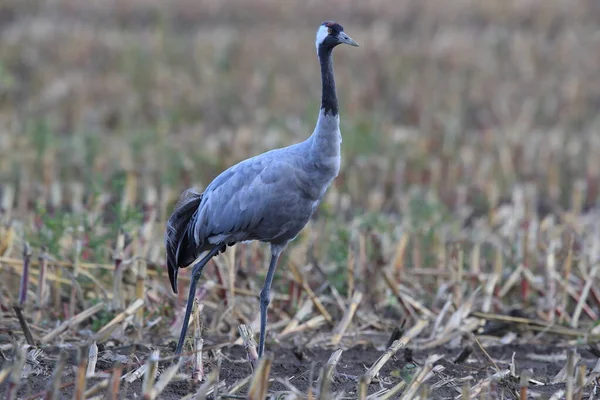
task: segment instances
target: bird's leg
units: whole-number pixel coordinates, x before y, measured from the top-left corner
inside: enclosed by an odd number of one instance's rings
[[[267,309],[270,302],[270,291],[277,263],[282,250],[281,246],[272,246],[272,253],[269,267],[262,290],[260,294],[260,333],[259,342],[258,357],[261,358],[264,352],[266,331],[267,315]]]
[[[212,257],[218,253],[221,248],[219,247],[215,247],[192,268],[192,276],[191,278],[189,292],[184,320],[175,354],[178,355],[181,353],[188,326],[197,285],[199,279],[205,266]]]

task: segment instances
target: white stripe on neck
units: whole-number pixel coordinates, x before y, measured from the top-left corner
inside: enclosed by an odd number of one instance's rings
[[[316,34],[316,42],[315,42],[317,53],[318,54],[319,47],[321,43],[325,40],[329,33],[328,32],[328,27],[323,25],[321,25]]]

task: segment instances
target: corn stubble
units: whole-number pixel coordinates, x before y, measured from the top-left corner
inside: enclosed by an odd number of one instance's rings
[[[313,129],[306,120],[282,120],[280,115],[307,108],[309,60],[289,42],[312,34],[295,20],[322,18],[314,10],[270,5],[240,6],[252,28],[227,25],[228,36],[207,31],[190,38],[177,29],[151,21],[146,35],[126,24],[118,31],[99,20],[94,28],[82,24],[74,35],[62,32],[63,21],[43,10],[29,22],[27,5],[16,6],[15,21],[0,43],[0,114],[0,156],[0,325],[12,334],[0,336],[0,351],[6,360],[0,373],[5,398],[59,398],[69,392],[77,399],[122,398],[126,390],[146,399],[160,398],[185,385],[189,398],[339,398],[380,399],[433,397],[442,390],[458,399],[493,398],[503,391],[506,398],[599,398],[600,363],[588,358],[600,336],[600,291],[599,287],[600,235],[597,208],[600,185],[600,145],[595,104],[598,76],[596,13],[580,0],[565,8],[548,1],[535,10],[486,0],[428,6],[413,0],[401,4],[380,1],[379,22],[355,28],[369,50],[336,60],[343,106],[343,168],[315,217],[303,231],[278,269],[271,303],[266,357],[258,361],[255,338],[260,281],[268,255],[259,244],[239,244],[210,263],[195,302],[191,333],[181,359],[172,359],[169,345],[179,330],[189,273],[181,271],[179,296],[173,295],[166,282],[162,238],[165,221],[179,192],[193,184],[201,189],[222,167],[300,136]],[[559,370],[553,377],[539,376],[490,348],[519,345],[533,348],[522,357],[539,358],[534,346],[557,342],[545,359]],[[298,376],[280,376],[280,348],[293,348],[310,378],[301,389]],[[273,41],[273,28],[262,27],[264,19],[279,21],[290,31],[276,57],[267,57],[254,46]],[[212,15],[222,25],[230,4],[216,10],[208,3],[173,3],[180,15]],[[244,346],[246,355],[235,361],[247,370],[232,383],[222,371],[223,364],[234,365],[228,352],[233,344]],[[48,365],[43,386],[38,393],[24,391],[39,364]],[[358,374],[347,369],[360,345],[371,344]],[[136,8],[110,9],[126,22],[136,18]],[[71,6],[93,19],[99,11],[77,0]],[[103,68],[88,68],[80,62],[92,50]],[[366,7],[347,11],[358,21],[374,18]],[[325,350],[321,365],[309,367],[311,353]],[[452,19],[463,14],[484,23],[471,25]],[[395,26],[407,26],[403,41],[395,39]],[[415,352],[414,359],[401,361],[403,351]],[[27,65],[21,77],[11,66]],[[464,372],[474,364],[486,373]],[[411,14],[414,24],[396,23]],[[39,54],[44,54],[44,63],[31,63]],[[76,348],[77,358],[62,352]],[[42,349],[33,361],[29,351]]]

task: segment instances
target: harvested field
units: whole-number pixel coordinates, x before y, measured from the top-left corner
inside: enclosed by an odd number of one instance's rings
[[[95,2],[9,0],[0,5],[0,392],[5,399],[70,398],[174,398],[457,399],[591,399],[600,397],[600,291],[597,278],[600,265],[600,61],[600,4],[593,0],[332,1],[325,2],[133,0]],[[182,191],[193,186],[201,191],[223,168],[255,154],[302,140],[311,134],[317,116],[321,83],[314,45],[315,29],[326,18],[340,22],[361,47],[335,50],[335,69],[343,138],[341,171],[312,220],[282,256],[274,280],[265,358],[253,364],[259,322],[259,295],[269,260],[269,248],[261,243],[238,244],[210,261],[200,282],[184,352],[178,364],[173,354],[183,318],[190,270],[180,271],[178,295],[169,288],[163,240],[166,220]]]

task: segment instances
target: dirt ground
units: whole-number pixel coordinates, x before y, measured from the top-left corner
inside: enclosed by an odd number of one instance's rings
[[[227,166],[258,153],[305,139],[314,128],[321,81],[314,47],[315,29],[325,18],[336,18],[360,44],[360,50],[336,53],[336,80],[343,105],[343,165],[318,214],[282,259],[275,278],[270,324],[299,322],[304,328],[281,336],[273,325],[266,351],[275,357],[269,374],[271,394],[316,388],[320,370],[337,348],[343,348],[330,391],[356,400],[359,379],[384,351],[389,335],[400,319],[434,321],[388,361],[368,387],[369,395],[413,379],[431,354],[440,356],[420,398],[457,399],[468,386],[471,398],[519,399],[522,372],[531,371],[526,398],[547,399],[565,388],[567,352],[585,340],[600,342],[596,324],[600,317],[597,252],[600,247],[600,163],[599,121],[600,83],[599,0],[508,1],[486,0],[439,1],[405,0],[304,2],[200,0],[51,1],[4,0],[0,5],[0,369],[0,398],[7,398],[13,343],[25,344],[25,331],[8,305],[20,303],[35,335],[40,338],[103,301],[105,308],[54,337],[35,360],[29,360],[16,397],[22,399],[44,398],[61,349],[69,355],[61,376],[61,398],[73,398],[78,347],[109,325],[115,330],[98,342],[97,378],[87,380],[87,388],[107,378],[118,361],[126,374],[145,365],[153,349],[160,349],[159,373],[168,368],[185,302],[190,273],[180,272],[180,296],[175,296],[169,286],[164,254],[164,226],[180,193],[191,186],[203,187]],[[208,267],[202,283],[206,376],[220,364],[221,395],[253,373],[243,346],[229,345],[239,325],[255,322],[269,250],[241,243]],[[575,399],[588,399],[600,383],[600,353],[581,343],[570,381],[582,376],[578,366],[587,367],[585,390]],[[158,398],[177,399],[197,392],[201,384],[189,382],[192,366],[189,360]],[[470,311],[493,317],[518,317],[496,338],[465,322]],[[331,338],[338,330],[343,332],[342,346],[298,348],[307,334]],[[122,378],[119,398],[142,398],[142,376],[129,384]],[[143,298],[135,319],[123,310]],[[428,340],[445,346],[420,349]],[[476,394],[495,374],[503,376]],[[232,398],[244,398],[247,385]],[[513,365],[514,375],[500,375]],[[459,331],[459,340],[444,341]]]
[[[425,350],[399,351],[382,369],[379,376],[369,386],[369,394],[397,383],[403,374],[423,364],[428,355],[437,354],[444,357],[436,363],[444,367],[442,371],[433,375],[428,381],[431,399],[451,399],[460,395],[459,389],[466,382],[475,383],[495,373],[496,366],[501,370],[509,367],[513,353],[517,374],[528,369],[536,384],[530,383],[528,398],[548,398],[557,391],[564,388],[565,384],[552,384],[551,380],[560,370],[565,363],[566,349],[557,344],[551,345],[516,345],[489,346],[486,350],[490,358],[476,347],[467,359],[459,363],[454,362],[463,349],[443,347]],[[304,350],[281,347],[270,347],[275,356],[270,375],[271,379],[270,393],[289,390],[276,378],[286,378],[293,386],[306,393],[312,368],[316,381],[319,368],[325,363],[333,351],[326,349],[310,349]],[[332,391],[345,393],[344,398],[356,398],[357,379],[383,353],[372,346],[355,346],[344,351],[337,366]],[[223,356],[220,379],[225,381],[228,387],[251,374],[244,347],[235,345],[221,349]],[[18,398],[30,398],[46,389],[54,365],[46,365],[47,373],[29,377],[27,386],[22,386],[18,393]],[[187,381],[178,380],[169,384],[159,399],[177,399],[194,392],[199,387]],[[518,398],[519,384],[517,379],[509,377],[500,381],[492,392],[496,391],[497,398]],[[73,386],[68,384],[74,382],[75,354],[71,350],[68,364],[62,380],[65,385],[61,392],[63,398],[72,398]],[[134,398],[141,393],[142,379],[129,384],[122,382],[121,395]],[[588,349],[580,348],[581,363],[592,369],[597,359]],[[100,351],[97,372],[110,370],[113,364],[102,360]],[[207,356],[205,368],[207,374],[215,367],[215,358]],[[145,360],[149,354],[139,349],[131,359]],[[124,347],[114,352],[127,356],[131,353],[131,347]],[[167,356],[173,349],[169,347],[160,349],[162,355]],[[7,383],[1,385],[1,393],[6,393]],[[158,369],[166,368],[169,362],[164,362]],[[132,365],[123,372],[139,367]],[[88,388],[96,381],[92,379],[88,383]],[[57,350],[48,349],[49,355]],[[244,389],[238,394],[245,394]],[[190,368],[189,364],[182,368]]]

